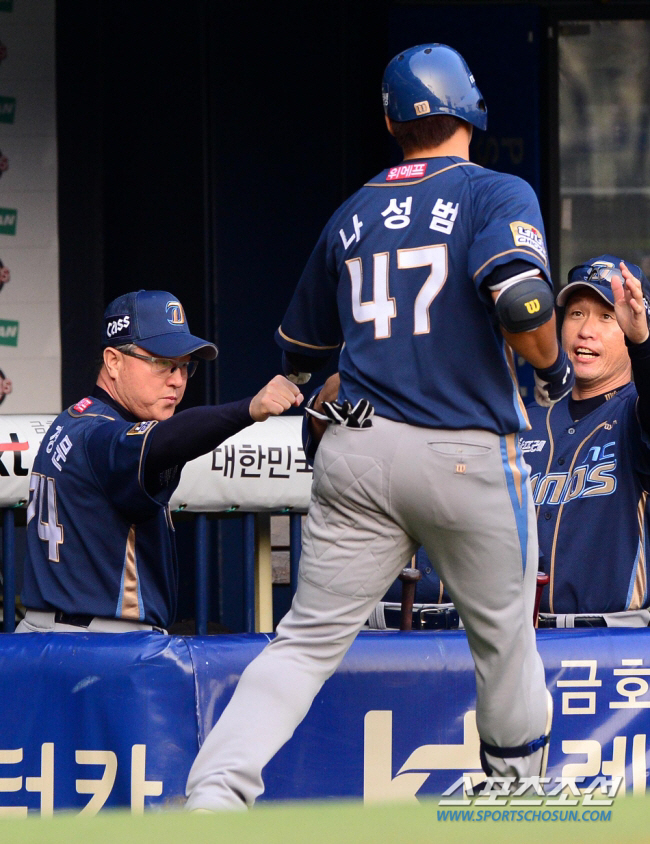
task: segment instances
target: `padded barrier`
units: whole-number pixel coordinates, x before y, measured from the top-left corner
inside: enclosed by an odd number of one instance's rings
[[[130,806],[134,812],[177,804],[181,799],[187,774],[201,740],[229,700],[240,672],[268,641],[266,634],[168,637],[152,633],[113,634],[77,634],[0,635],[0,816],[65,809],[93,813],[107,807]],[[480,765],[474,717],[475,698],[473,666],[463,631],[405,633],[369,630],[361,634],[295,734],[266,769],[266,800],[338,797],[411,800],[445,791],[464,773],[480,774]],[[547,776],[585,777],[583,788],[599,777],[622,777],[628,792],[646,792],[650,698],[650,641],[646,630],[540,630],[538,639],[556,709]]]

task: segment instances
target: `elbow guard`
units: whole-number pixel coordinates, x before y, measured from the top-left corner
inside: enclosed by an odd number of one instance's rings
[[[538,277],[523,280],[515,283],[503,289],[496,300],[495,307],[496,316],[505,330],[511,333],[519,333],[534,330],[550,320],[554,312],[554,293],[544,279]]]

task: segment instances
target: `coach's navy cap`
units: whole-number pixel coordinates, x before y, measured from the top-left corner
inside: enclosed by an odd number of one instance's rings
[[[590,288],[600,295],[609,304],[614,307],[614,297],[611,285],[612,275],[616,276],[625,284],[620,268],[621,259],[609,254],[605,254],[572,268],[568,274],[568,283],[559,293],[556,300],[558,305],[564,307],[568,298],[579,287],[586,287]],[[646,313],[650,318],[650,285],[645,275],[639,266],[625,261],[625,264],[633,276],[641,281]]]
[[[191,334],[188,326],[183,307],[176,297],[165,291],[149,291],[141,290],[122,295],[111,302],[104,311],[103,346],[117,346],[134,343],[153,355],[173,358],[191,354],[205,360],[213,360],[217,355],[217,346]]]

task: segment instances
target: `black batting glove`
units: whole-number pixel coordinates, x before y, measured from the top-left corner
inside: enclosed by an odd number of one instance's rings
[[[535,382],[534,395],[537,403],[544,407],[549,407],[569,394],[575,382],[573,367],[565,351],[560,347],[558,357],[552,366],[544,369],[534,369],[534,378]]]
[[[374,408],[367,399],[360,399],[353,408],[347,399],[342,404],[338,402],[323,402],[321,412],[315,410],[309,406],[305,408],[306,412],[319,420],[352,428],[368,428],[372,426],[372,417],[374,413]]]

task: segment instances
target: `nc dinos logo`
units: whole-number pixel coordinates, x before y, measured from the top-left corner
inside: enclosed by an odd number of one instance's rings
[[[166,305],[166,311],[168,315],[167,321],[172,325],[181,325],[185,324],[185,318],[182,306],[178,301],[169,301]]]

